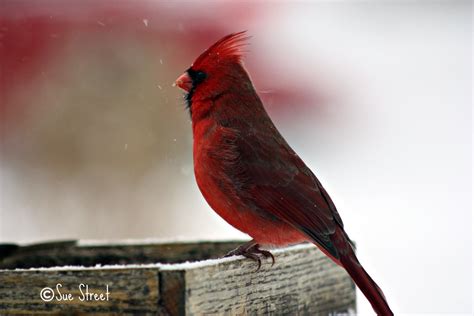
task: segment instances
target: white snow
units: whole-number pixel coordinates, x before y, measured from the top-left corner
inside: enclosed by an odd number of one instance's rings
[[[181,243],[194,243],[217,242],[241,242],[243,243],[248,241],[248,239],[244,239],[224,240],[216,238],[210,238],[195,240],[189,240],[189,238],[179,236],[174,238],[157,238],[135,239],[106,240],[78,240],[77,243],[78,247],[85,246],[89,247],[92,246],[101,246],[124,245],[145,245],[158,244]]]
[[[162,271],[172,271],[196,269],[215,265],[236,260],[245,260],[244,256],[230,257],[211,259],[199,261],[178,263],[174,264],[153,263],[149,264],[102,265],[100,264],[91,267],[79,266],[62,266],[37,268],[6,270],[0,270],[0,272],[5,271],[17,271],[21,272],[28,271],[73,271],[96,270],[128,269],[148,269],[152,268],[161,270]],[[88,241],[87,246],[112,245],[116,244],[123,245],[151,244],[156,243],[155,239],[152,243],[152,240],[126,240],[125,242],[123,241],[113,241],[113,243],[109,243]],[[277,248],[272,250],[273,255],[277,255],[289,250],[294,251],[314,247],[314,245],[307,243],[290,246],[285,248]],[[203,241],[188,241],[191,243],[197,243]],[[81,246],[85,246],[84,241],[81,241]]]

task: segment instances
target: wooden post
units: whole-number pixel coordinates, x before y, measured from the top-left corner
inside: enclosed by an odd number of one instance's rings
[[[14,245],[0,245],[0,314],[51,313],[101,313],[171,315],[201,315],[205,314],[232,315],[262,314],[283,315],[333,315],[355,311],[355,286],[346,272],[328,259],[312,244],[303,244],[272,251],[276,259],[275,265],[271,267],[271,260],[264,261],[260,270],[256,272],[257,264],[251,260],[239,257],[216,259],[237,246],[240,242],[169,243],[86,245],[72,241],[21,247]]]

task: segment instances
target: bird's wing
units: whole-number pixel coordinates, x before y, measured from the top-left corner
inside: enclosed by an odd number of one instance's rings
[[[289,146],[273,125],[269,123],[265,128],[254,129],[237,137],[233,137],[234,147],[238,152],[239,161],[235,168],[230,167],[229,176],[240,186],[241,198],[249,205],[253,205],[259,212],[269,212],[273,215],[287,222],[317,242],[333,256],[339,258],[338,253],[330,238],[336,229],[336,225],[343,227],[342,221],[331,199],[316,177],[295,152]]]

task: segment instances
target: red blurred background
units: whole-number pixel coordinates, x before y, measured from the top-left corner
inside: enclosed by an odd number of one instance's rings
[[[183,180],[186,186],[192,185],[191,134],[180,91],[170,86],[175,78],[190,65],[196,56],[214,41],[226,34],[244,29],[259,29],[268,22],[265,18],[272,9],[270,5],[256,4],[220,3],[210,4],[143,1],[43,1],[2,1],[1,20],[1,85],[2,163],[9,194],[3,205],[9,214],[29,219],[19,229],[6,224],[1,234],[20,241],[67,237],[98,238],[138,237],[171,235],[182,221],[179,216],[172,220],[176,204],[183,208],[180,194],[187,195],[188,190],[177,191]],[[281,68],[267,66],[263,55],[257,51],[248,56],[248,65],[253,77],[270,109],[285,114],[285,103],[299,104],[301,109],[316,99],[316,92],[305,90],[297,84],[288,84],[288,78],[294,75]],[[285,76],[274,76],[279,72],[285,72]],[[298,113],[296,105],[290,111]]]

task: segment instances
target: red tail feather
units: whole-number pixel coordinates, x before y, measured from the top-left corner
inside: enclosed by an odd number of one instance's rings
[[[379,315],[387,316],[394,315],[389,306],[381,289],[369,275],[358,261],[352,246],[350,243],[349,238],[342,228],[338,228],[332,238],[338,248],[340,257],[338,261],[333,259],[335,261],[346,270],[358,287],[363,293],[371,304],[375,312]]]

